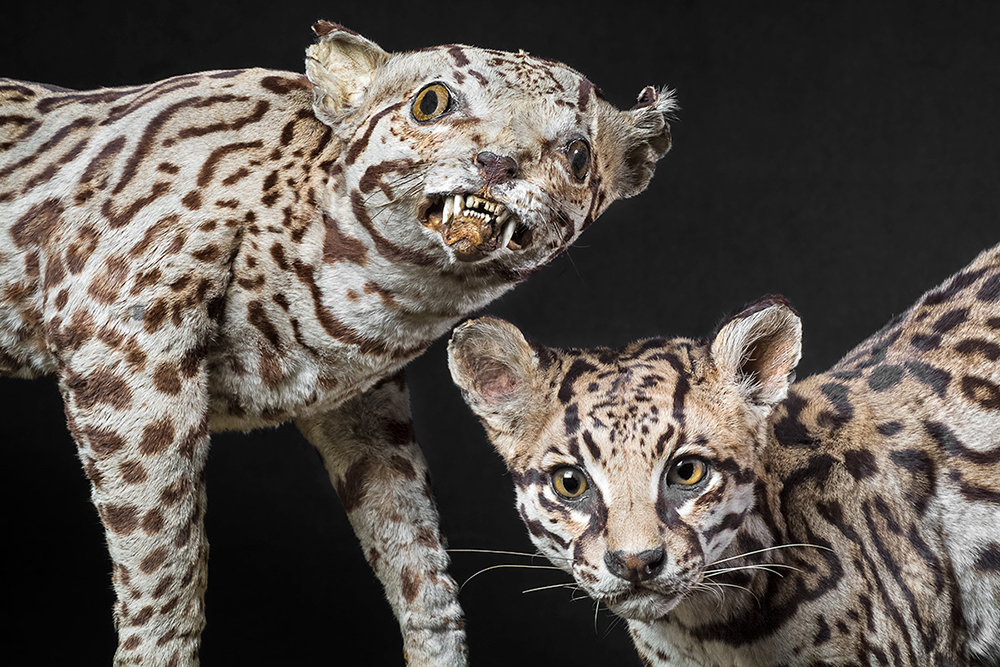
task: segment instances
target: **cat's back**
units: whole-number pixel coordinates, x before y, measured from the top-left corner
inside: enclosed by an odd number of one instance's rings
[[[182,75],[140,86],[79,91],[0,78],[0,372],[31,376],[54,371],[50,347],[65,338],[56,322],[72,322],[76,310],[121,306],[118,302],[158,285],[173,284],[190,267],[217,263],[229,256],[243,229],[267,226],[284,219],[310,175],[310,168],[322,162],[332,134],[312,113],[312,86],[302,75],[266,69],[242,69]],[[107,318],[128,319],[117,312]]]
[[[90,171],[91,180],[117,166],[123,177],[143,170],[143,161],[185,154],[190,159],[241,139],[247,144],[270,143],[277,147],[288,145],[287,121],[307,115],[311,102],[311,85],[303,76],[287,72],[255,68],[180,75],[145,85],[78,91],[35,83],[0,78],[0,204],[9,203],[43,189],[67,170],[78,177]],[[171,176],[170,168],[159,169],[161,180]],[[120,180],[111,184],[119,193],[125,184]],[[77,191],[78,200],[86,197]]]
[[[794,385],[772,423],[778,450],[775,460],[783,471],[783,507],[803,525],[830,527],[832,536],[858,553],[855,563],[843,566],[867,571],[885,590],[895,593],[899,619],[907,619],[898,630],[928,641],[942,628],[968,632],[971,654],[996,664],[1000,659],[1000,245],[983,252],[970,265],[927,293],[912,307],[853,350],[831,370]],[[946,616],[950,607],[959,618]]]

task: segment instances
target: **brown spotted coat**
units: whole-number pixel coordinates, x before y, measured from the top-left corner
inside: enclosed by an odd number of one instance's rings
[[[647,665],[756,666],[803,665],[999,665],[1000,658],[1000,245],[987,251],[827,371],[790,386],[802,343],[799,318],[782,297],[764,298],[726,321],[714,336],[704,339],[650,339],[616,350],[555,350],[528,344],[514,326],[486,317],[457,327],[450,346],[452,374],[513,473],[520,511],[534,543],[590,595],[627,620],[638,651]],[[568,498],[556,483],[568,476],[579,495]]]
[[[60,384],[69,421],[114,562],[116,664],[196,665],[206,582],[204,465],[211,431],[254,428],[294,420],[317,449],[402,628],[405,651],[412,665],[466,665],[463,623],[421,452],[414,440],[402,367],[463,316],[485,305],[560,253],[615,199],[641,192],[670,141],[665,119],[672,100],[649,89],[634,110],[621,113],[602,100],[590,81],[563,65],[529,56],[453,45],[394,55],[340,26],[321,21],[307,59],[307,76],[256,69],[194,73],[143,86],[81,92],[0,79],[0,373],[23,377],[54,375]],[[517,243],[500,248],[493,235],[482,253],[462,258],[426,218],[445,197],[469,193],[506,208],[518,225]],[[413,100],[432,83],[450,92],[447,106],[432,119],[416,120]],[[571,172],[565,146],[580,139],[591,149],[583,178]]]

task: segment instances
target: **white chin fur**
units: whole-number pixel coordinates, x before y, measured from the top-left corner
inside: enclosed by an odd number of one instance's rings
[[[650,591],[644,590],[635,593],[624,599],[612,602],[604,601],[607,607],[618,616],[631,620],[650,622],[661,618],[675,608],[680,601],[680,596],[666,596]]]

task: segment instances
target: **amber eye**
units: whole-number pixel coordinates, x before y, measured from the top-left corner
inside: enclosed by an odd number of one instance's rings
[[[442,83],[432,83],[421,90],[413,101],[412,108],[413,117],[418,121],[422,122],[431,120],[439,116],[449,109],[451,98],[448,90]]]
[[[692,486],[698,483],[704,479],[708,473],[708,464],[699,458],[689,457],[679,459],[672,464],[667,474],[666,479],[667,483],[672,485],[687,486]]]
[[[566,149],[566,153],[571,172],[575,178],[581,181],[586,177],[589,169],[589,163],[590,153],[588,144],[583,139],[578,139],[571,142]]]
[[[577,468],[568,466],[559,469],[552,475],[552,484],[557,493],[563,497],[569,499],[579,498],[588,489],[587,479],[583,472]]]

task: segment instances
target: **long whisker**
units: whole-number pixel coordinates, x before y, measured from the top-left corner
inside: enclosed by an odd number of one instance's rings
[[[825,546],[802,543],[795,543],[793,544],[779,545],[748,552],[718,560],[708,564],[709,565],[714,565],[725,562],[764,552],[780,549],[798,547],[808,547],[833,551],[833,550]]]
[[[482,569],[472,575],[465,580],[460,587],[459,592],[463,589],[467,583],[477,576],[483,573],[491,570],[507,568],[536,569],[554,570],[563,571],[559,568],[554,566],[511,564],[498,564]]]
[[[415,175],[398,179],[390,183],[385,184],[394,194],[392,198],[386,197],[385,203],[376,203],[375,206],[382,207],[390,206],[394,204],[400,199],[419,191],[422,189],[422,175]],[[365,205],[368,205],[370,201],[377,196],[385,196],[386,194],[381,188],[377,188],[364,198]],[[404,194],[395,193],[395,188],[408,186]]]
[[[758,569],[773,573],[779,576],[784,576],[780,573],[770,568],[783,568],[801,572],[802,570],[793,566],[774,563],[766,563],[764,564],[751,564],[740,566],[716,569],[703,572],[704,576],[709,577],[724,573],[742,570],[753,569]]]
[[[724,590],[716,585],[716,582],[707,582],[707,584],[699,583],[690,590],[706,590],[712,593],[717,599],[717,608],[721,609],[722,605],[724,602]]]
[[[541,557],[550,559],[554,558],[538,553],[533,553],[499,550],[468,548],[446,549],[450,553],[485,553],[503,555],[508,555],[530,557]],[[561,560],[573,560],[572,558],[564,557],[554,557]]]
[[[580,590],[577,584],[570,582],[561,583],[543,586],[527,589],[522,591],[522,594],[559,588],[570,588],[574,590]]]
[[[625,621],[625,619],[619,616],[615,615],[603,635],[603,638],[606,638],[614,629]]]
[[[753,591],[746,587],[734,584],[725,583],[712,581],[710,584],[714,586],[718,586],[731,587],[744,590],[750,594],[757,602],[759,607],[761,606],[760,599]]]
[[[406,188],[405,192],[401,195],[397,193],[384,204],[375,204],[378,206],[387,206],[392,204],[400,199],[410,197],[423,190],[424,175],[429,171],[429,167],[420,168],[404,173],[399,177],[392,180],[380,183],[380,187],[374,189],[370,194],[366,196],[364,201],[366,206],[372,198],[380,194],[385,194],[383,187],[387,188],[389,192],[393,192],[402,187]]]
[[[745,570],[755,569],[765,571],[780,577],[783,579],[784,575],[777,571],[764,566],[749,565],[749,566],[719,569],[719,570],[707,571],[703,573],[706,578],[710,578],[724,573]]]

